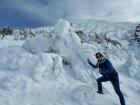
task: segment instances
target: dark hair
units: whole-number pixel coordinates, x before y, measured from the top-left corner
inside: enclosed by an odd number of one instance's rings
[[[103,57],[103,54],[99,52],[98,51],[95,55],[97,59],[98,54],[99,55]]]

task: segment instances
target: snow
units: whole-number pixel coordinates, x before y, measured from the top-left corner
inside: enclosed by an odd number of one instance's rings
[[[126,100],[126,105],[139,105],[140,89],[139,77],[140,59],[139,55],[140,53],[140,47],[136,43],[132,44],[129,44],[128,39],[130,36],[132,30],[134,30],[136,24],[130,23],[113,23],[102,21],[89,20],[87,21],[81,21],[75,22],[73,26],[69,21],[62,19],[53,27],[46,27],[35,29],[27,29],[28,31],[31,30],[35,35],[35,37],[29,37],[21,40],[20,30],[16,30],[13,35],[9,35],[0,40],[0,105],[104,105],[119,105],[119,100],[117,95],[116,95],[110,82],[103,83],[103,88],[106,95],[100,95],[96,93],[97,88],[96,79],[100,75],[97,75],[95,70],[88,65],[87,60],[89,58],[95,65],[96,61],[94,56],[96,52],[102,52],[106,57],[110,59],[119,74],[120,80],[121,89],[123,93]],[[113,40],[118,41],[122,44],[120,45],[114,45],[110,43],[107,44],[105,40],[102,38],[102,43],[98,43],[95,41],[88,41],[85,43],[81,43],[81,38],[74,32],[77,30],[82,30],[86,35],[97,32],[102,37],[105,35]],[[64,64],[64,58],[68,63],[69,64]]]

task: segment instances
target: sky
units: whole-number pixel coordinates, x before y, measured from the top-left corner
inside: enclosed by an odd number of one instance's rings
[[[66,19],[70,21],[79,20],[94,19],[99,20],[116,21],[127,22],[125,21],[132,22],[140,22],[140,0],[0,0],[0,26],[3,26],[8,25],[14,27],[35,27],[50,26],[56,24],[56,22],[60,19]]]

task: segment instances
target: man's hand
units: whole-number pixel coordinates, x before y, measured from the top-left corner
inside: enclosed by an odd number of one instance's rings
[[[87,59],[87,62],[90,62],[90,59]]]

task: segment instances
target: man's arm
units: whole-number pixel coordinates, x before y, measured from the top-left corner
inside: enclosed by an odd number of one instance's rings
[[[89,59],[87,60],[90,66],[96,69],[97,67],[98,69],[98,67],[97,63],[95,66]]]

